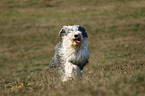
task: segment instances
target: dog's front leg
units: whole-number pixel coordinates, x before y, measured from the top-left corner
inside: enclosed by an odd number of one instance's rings
[[[63,80],[62,81],[64,82],[72,78],[82,77],[82,73],[80,69],[77,65],[74,65],[74,64],[70,62],[66,62],[64,65],[64,73],[65,71],[63,78],[62,77]]]

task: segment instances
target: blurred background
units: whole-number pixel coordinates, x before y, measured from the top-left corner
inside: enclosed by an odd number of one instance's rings
[[[11,95],[19,96],[23,94],[25,96],[68,96],[113,96],[117,95],[122,96],[144,96],[145,94],[145,34],[145,0],[1,0],[0,3],[0,74],[0,95],[3,96],[13,96]],[[65,25],[80,25],[85,28],[88,34],[89,38],[89,44],[88,46],[90,54],[89,64],[84,68],[83,72],[84,78],[70,81],[64,84],[60,81],[60,77],[57,69],[52,69],[48,68],[49,63],[54,53],[54,47],[61,39],[58,35],[59,30]]]

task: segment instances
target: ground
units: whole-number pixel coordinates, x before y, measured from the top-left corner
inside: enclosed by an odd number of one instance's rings
[[[1,0],[0,7],[0,74],[0,96],[18,96],[22,95],[27,96],[145,96],[145,0],[69,0]],[[66,83],[62,83],[57,69],[52,69],[48,68],[49,63],[54,53],[54,46],[61,40],[58,35],[59,30],[65,25],[73,25],[76,24],[83,26],[86,30],[88,34],[89,39],[89,43],[88,47],[90,54],[89,64],[84,68],[83,73],[83,78],[70,81]]]

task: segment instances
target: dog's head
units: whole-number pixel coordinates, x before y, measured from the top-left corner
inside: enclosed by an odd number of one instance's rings
[[[72,46],[76,47],[82,45],[83,43],[87,43],[88,42],[88,38],[87,33],[86,33],[84,28],[79,25],[76,25],[72,26],[65,26],[60,30],[59,34],[60,38],[61,36],[64,41],[65,42],[69,45],[70,44]]]

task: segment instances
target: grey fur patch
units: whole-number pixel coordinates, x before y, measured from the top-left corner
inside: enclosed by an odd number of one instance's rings
[[[86,60],[85,60],[82,62],[81,62],[69,61],[73,64],[76,65],[81,69],[79,70],[83,70],[83,69],[89,61],[88,60],[87,58]]]
[[[49,64],[49,67],[52,68],[57,68],[61,66],[61,58],[60,60],[61,56],[59,54],[59,47],[60,49],[62,45],[62,41],[60,41],[55,47],[55,53],[52,59]]]

